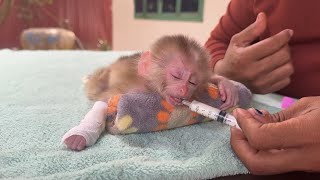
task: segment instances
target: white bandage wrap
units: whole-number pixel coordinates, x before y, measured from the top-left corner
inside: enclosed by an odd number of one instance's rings
[[[80,135],[84,137],[86,141],[86,146],[90,146],[94,144],[97,140],[102,132],[104,131],[106,122],[105,118],[106,118],[107,103],[101,101],[97,101],[92,108],[85,116],[78,126],[76,126],[71,129],[64,135],[62,139],[62,143],[69,137],[73,135]]]

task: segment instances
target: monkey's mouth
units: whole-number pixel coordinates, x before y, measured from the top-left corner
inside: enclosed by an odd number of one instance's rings
[[[171,96],[169,94],[168,98],[168,102],[173,105],[175,106],[178,105],[182,105],[182,101],[186,98],[182,98]]]

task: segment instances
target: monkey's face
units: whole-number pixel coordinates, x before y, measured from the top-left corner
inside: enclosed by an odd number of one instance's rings
[[[202,83],[198,74],[199,74],[199,70],[198,70],[196,65],[190,61],[187,61],[180,58],[177,58],[177,59],[170,61],[167,65],[165,69],[164,80],[165,78],[164,88],[162,94],[162,95],[170,104],[175,105],[181,105],[183,99],[189,100],[198,87],[200,83]]]

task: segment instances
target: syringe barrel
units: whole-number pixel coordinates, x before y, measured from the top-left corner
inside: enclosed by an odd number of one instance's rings
[[[210,106],[199,102],[194,100],[191,103],[189,106],[190,109],[195,112],[209,118],[234,127],[240,128],[234,116],[233,116],[226,112]]]

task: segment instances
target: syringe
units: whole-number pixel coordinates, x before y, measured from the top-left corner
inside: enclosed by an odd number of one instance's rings
[[[182,103],[190,108],[190,110],[197,113],[209,118],[217,121],[228,125],[240,129],[240,128],[234,116],[233,116],[226,112],[210,106],[200,102],[194,100],[191,102],[184,100],[183,99]]]

